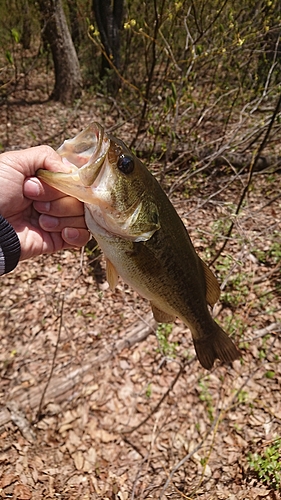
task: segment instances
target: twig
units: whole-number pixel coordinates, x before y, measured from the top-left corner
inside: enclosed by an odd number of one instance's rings
[[[156,427],[158,423],[159,422],[156,422],[153,427],[153,432],[152,430],[150,445],[149,450],[145,458],[142,462],[141,466],[137,472],[134,482],[132,491],[131,500],[135,500],[135,492],[138,480],[139,480],[141,474],[142,468],[146,461],[146,466],[144,471],[143,472],[144,477],[146,476],[148,472],[149,464],[150,459],[152,450],[155,443],[155,437]],[[155,473],[156,472],[154,467],[152,465],[152,467]]]
[[[270,278],[272,276],[278,271],[279,271],[280,266],[279,262],[276,266],[267,273],[261,276],[259,276],[253,279],[253,284],[259,284]]]
[[[18,405],[25,408],[28,406],[32,410],[38,407],[42,398],[42,392],[45,387],[45,393],[44,402],[46,406],[50,402],[60,403],[66,400],[69,393],[73,395],[74,390],[81,380],[81,377],[87,373],[91,373],[94,379],[95,375],[93,371],[95,367],[102,365],[106,363],[124,349],[130,348],[137,343],[144,341],[155,329],[156,323],[149,313],[149,315],[128,328],[123,338],[107,348],[105,352],[101,352],[98,356],[90,356],[83,360],[83,364],[81,367],[72,369],[68,372],[64,372],[61,377],[54,376],[47,388],[45,383],[32,388],[28,391],[25,389],[20,389],[13,394],[13,400],[17,400]],[[11,421],[11,416],[9,411],[6,407],[0,410],[0,428]]]
[[[121,438],[123,439],[123,441],[128,445],[134,449],[140,456],[143,460],[146,460],[147,456],[147,455],[145,456],[140,449],[139,449],[137,445],[136,445],[125,436]]]
[[[17,401],[9,401],[6,406],[10,412],[10,417],[12,422],[17,426],[20,431],[22,435],[29,443],[33,443],[36,439],[36,435],[31,426],[31,424],[28,420],[24,414],[24,413],[18,406],[16,402]]]
[[[111,67],[115,72],[122,82],[135,91],[144,102],[146,98],[139,89],[139,88],[132,84],[129,80],[125,79],[118,69],[114,64],[110,57],[108,56],[105,49],[101,42],[97,41],[94,36],[91,35],[90,30],[88,32],[88,36],[91,41],[100,49],[103,55],[104,56]]]
[[[37,422],[40,420],[42,413],[42,408],[44,403],[44,399],[54,371],[56,359],[57,358],[58,348],[61,336],[62,327],[63,319],[64,297],[64,294],[62,298],[62,299],[60,315],[60,320],[58,334],[54,352],[52,362],[51,368],[47,381],[43,390],[39,404],[38,410],[36,416],[35,422]]]
[[[203,207],[207,204],[211,202],[212,199],[225,190],[230,186],[238,179],[239,179],[241,183],[241,172],[240,172],[233,176],[232,176],[230,180],[219,189],[213,193],[206,199],[205,199],[200,203],[193,209],[189,211],[187,215],[190,216],[192,213],[197,211]]]
[[[196,358],[195,355],[192,359],[188,360],[185,361],[181,366],[176,376],[175,377],[167,390],[160,399],[159,401],[146,418],[143,420],[136,426],[129,430],[123,431],[120,435],[125,435],[133,433],[146,423],[152,416],[155,412],[156,413],[163,402],[174,387],[177,382],[187,366],[191,364]]]
[[[276,322],[269,325],[268,326],[258,330],[255,330],[253,333],[256,335],[250,340],[252,341],[267,335],[272,332],[275,331],[276,333],[281,332],[281,323]]]
[[[210,435],[212,431],[216,429],[226,413],[228,411],[235,405],[235,401],[237,401],[239,396],[244,388],[260,369],[261,365],[265,363],[265,359],[261,364],[258,364],[254,370],[249,373],[246,379],[240,386],[233,396],[226,408],[222,408],[210,427],[201,441],[193,450],[180,460],[172,470],[169,475],[160,493],[159,500],[161,500],[171,481],[176,471],[190,459],[203,445],[209,435]],[[275,337],[268,350],[268,354],[271,353],[277,338]]]
[[[260,156],[267,142],[269,136],[276,117],[279,111],[281,104],[281,94],[280,94],[274,111],[264,137],[260,145],[256,154],[253,159],[249,172],[248,179],[247,183],[243,190],[235,212],[235,218],[231,223],[228,231],[225,237],[225,239],[221,247],[218,251],[215,256],[212,260],[209,265],[213,264],[221,254],[225,248],[230,237],[235,224],[235,219],[239,212],[251,184],[252,179],[254,170]]]
[[[176,471],[190,459],[202,446],[208,437],[218,424],[221,417],[221,414],[223,410],[221,410],[221,411],[212,424],[206,433],[204,437],[196,447],[181,460],[177,463],[177,465],[173,468],[166,481],[161,491],[159,498],[159,500],[162,498],[170,482]]]
[[[259,211],[269,206],[273,203],[279,198],[281,197],[281,193],[279,193],[279,194],[274,197],[274,198],[270,200],[266,203],[260,208],[258,209]]]

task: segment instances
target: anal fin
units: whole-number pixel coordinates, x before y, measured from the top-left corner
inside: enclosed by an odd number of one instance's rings
[[[169,323],[174,322],[175,318],[176,317],[172,315],[161,310],[157,307],[151,302],[151,306],[154,318],[157,322],[162,323]]]

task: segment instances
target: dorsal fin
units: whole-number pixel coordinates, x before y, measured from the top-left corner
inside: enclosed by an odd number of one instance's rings
[[[111,290],[114,290],[117,284],[119,276],[117,271],[116,269],[109,259],[106,258],[106,278],[109,284]]]
[[[206,299],[208,304],[212,307],[213,307],[218,300],[220,296],[220,287],[216,277],[203,260],[200,259],[203,267],[205,277],[206,287]]]

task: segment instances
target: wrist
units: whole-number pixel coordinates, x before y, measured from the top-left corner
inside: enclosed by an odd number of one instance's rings
[[[0,275],[11,272],[17,265],[20,257],[21,251],[20,242],[17,234],[14,229],[10,224],[4,217],[0,215]]]

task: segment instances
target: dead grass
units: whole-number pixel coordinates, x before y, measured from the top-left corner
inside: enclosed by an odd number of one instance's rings
[[[169,340],[176,343],[176,356],[170,360],[164,356],[153,332],[143,341],[115,353],[116,344],[129,335],[134,324],[149,314],[149,304],[121,283],[113,293],[104,282],[98,285],[86,258],[81,271],[79,251],[67,251],[21,263],[15,271],[0,280],[0,403],[0,497],[20,499],[190,499],[278,499],[281,495],[267,483],[262,483],[250,469],[247,459],[249,452],[265,449],[280,434],[281,412],[280,385],[281,381],[280,352],[281,309],[280,302],[280,228],[281,220],[280,175],[258,174],[254,177],[253,188],[236,221],[234,231],[224,253],[214,265],[223,287],[221,303],[214,309],[218,318],[240,346],[243,356],[230,367],[218,365],[208,374],[195,359],[190,333],[179,320],[174,324]],[[103,102],[95,100],[82,103],[75,111],[51,102],[29,106],[20,104],[0,108],[0,131],[3,147],[12,149],[47,143],[56,146],[94,119],[101,121],[108,127],[112,125],[113,118],[103,119]],[[246,178],[241,176],[228,187],[229,176],[200,179],[180,193],[175,192],[172,200],[186,224],[195,246],[205,261],[219,248]],[[48,379],[57,347],[51,382],[60,384],[76,372],[75,384],[60,397],[46,395],[38,421],[38,408],[32,404],[31,396],[38,386],[42,390]],[[102,362],[89,369],[87,363],[99,358]]]

